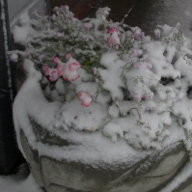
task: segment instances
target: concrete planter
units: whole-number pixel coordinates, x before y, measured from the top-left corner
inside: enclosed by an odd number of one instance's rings
[[[27,124],[22,124],[22,119],[19,119],[21,127],[17,126],[17,134],[19,141],[20,147],[31,169],[31,171],[38,184],[44,188],[46,192],[129,192],[158,192],[176,177],[185,166],[189,159],[187,150],[182,142],[178,142],[164,148],[164,149],[152,152],[131,163],[129,162],[126,163],[113,165],[109,164],[95,166],[81,162],[77,162],[71,161],[65,158],[59,160],[50,155],[43,155],[35,147],[30,144],[31,136],[26,134],[30,128],[34,135],[33,141],[37,142],[37,145],[45,144],[51,148],[52,146],[60,148],[60,149],[70,147],[74,145],[71,141],[63,139],[59,136],[56,136],[52,134],[44,127],[39,123],[34,120],[33,114],[28,114],[27,119],[29,123],[30,127],[23,127]],[[176,192],[188,192],[191,182],[190,178],[188,178],[173,190]],[[30,93],[35,92],[35,87],[24,86],[21,91],[26,91],[30,96]],[[19,100],[24,101],[23,94],[18,94],[15,102],[15,106]],[[38,98],[35,97],[34,101],[38,103]],[[32,98],[30,102],[34,102]],[[48,100],[46,105],[49,105]],[[15,116],[17,115],[15,111]]]
[[[80,163],[68,162],[64,159],[61,162],[47,156],[40,156],[37,151],[33,150],[23,132],[21,130],[21,140],[22,146],[33,175],[38,183],[45,188],[47,192],[96,192],[100,191],[105,192],[109,191],[112,192],[150,192],[157,192],[167,184],[170,180],[174,178],[185,165],[188,160],[188,156],[186,151],[182,142],[175,143],[161,151],[157,151],[143,158],[131,165],[117,165],[116,167],[100,168],[95,168],[85,164]],[[40,142],[47,142],[51,145],[56,145],[60,146],[67,145],[67,142],[54,137],[50,137],[49,133],[39,125],[32,121],[33,126],[36,133],[37,139],[44,135],[44,139]]]

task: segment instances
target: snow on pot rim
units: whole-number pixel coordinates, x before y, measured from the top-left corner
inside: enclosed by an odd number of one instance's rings
[[[19,94],[31,92],[28,97],[17,96],[22,99],[18,103],[16,98],[15,105],[22,106],[22,102],[26,99],[27,112],[23,114],[32,115],[35,121],[50,131],[63,137],[72,138],[78,142],[87,155],[75,153],[73,159],[87,158],[108,161],[117,161],[117,159],[125,159],[129,156],[140,155],[154,150],[161,149],[170,144],[183,139],[190,150],[191,141],[190,137],[192,124],[191,120],[192,104],[190,97],[192,79],[190,74],[191,68],[191,46],[189,42],[181,33],[181,27],[178,23],[177,27],[159,26],[154,39],[145,35],[138,27],[132,28],[122,23],[114,23],[107,20],[108,8],[99,9],[97,17],[92,19],[87,18],[81,22],[65,7],[55,9],[56,14],[49,18],[45,17],[20,27],[29,29],[35,25],[32,31],[32,36],[27,40],[26,49],[23,53],[19,52],[26,60],[26,66],[33,66],[33,61],[38,72],[32,67],[27,80]],[[17,127],[22,126],[21,116],[15,119]],[[35,137],[26,130],[25,134],[35,143]],[[50,149],[41,148],[37,150],[43,149],[42,153],[46,151],[51,154]],[[65,152],[73,155],[68,147]],[[28,100],[35,102],[29,107]],[[61,153],[53,154],[56,158]],[[97,153],[93,150],[90,154],[90,149],[96,149]],[[15,116],[17,116],[17,111],[15,106]],[[48,102],[48,100],[53,101],[57,100],[57,102]],[[38,105],[38,100],[43,102]],[[88,22],[89,28],[85,26]],[[60,108],[62,102],[65,104]],[[42,73],[44,77],[40,78]],[[41,26],[44,21],[45,25]],[[33,100],[33,92],[35,95]]]

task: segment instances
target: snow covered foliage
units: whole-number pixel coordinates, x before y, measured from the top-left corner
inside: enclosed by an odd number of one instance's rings
[[[172,142],[183,139],[190,150],[192,144],[191,140],[192,134],[192,78],[191,74],[192,68],[192,54],[191,45],[188,39],[183,35],[179,24],[175,27],[171,27],[166,25],[157,27],[154,32],[154,37],[150,37],[145,35],[139,27],[131,27],[124,23],[120,22],[114,22],[108,19],[109,12],[109,8],[100,8],[96,13],[96,18],[86,18],[82,20],[78,20],[69,9],[68,6],[56,7],[52,16],[47,16],[43,17],[36,15],[34,19],[26,19],[22,22],[22,26],[16,28],[14,32],[15,41],[25,45],[25,51],[15,51],[19,56],[20,59],[27,59],[33,61],[36,69],[42,73],[42,77],[40,81],[42,90],[47,100],[60,102],[62,106],[55,115],[54,129],[58,129],[67,132],[72,130],[92,133],[97,132],[107,137],[113,142],[124,141],[135,149],[140,150],[149,150],[158,149]],[[19,35],[24,30],[26,35]]]

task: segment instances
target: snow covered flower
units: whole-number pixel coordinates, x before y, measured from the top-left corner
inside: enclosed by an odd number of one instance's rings
[[[56,81],[59,77],[58,70],[54,68],[50,68],[48,65],[44,65],[42,68],[42,71],[45,76],[47,76],[50,81]]]
[[[121,43],[120,44],[119,31],[117,28],[113,27],[112,27],[110,28],[109,28],[107,32],[109,35],[108,39],[107,37],[107,42],[110,48],[111,47],[117,47],[118,48],[119,47]]]
[[[133,36],[134,40],[142,40],[142,39],[144,36],[144,34],[140,28],[136,27],[134,31],[133,32]]]
[[[67,54],[66,56],[66,60],[67,59],[69,60],[64,64],[63,69],[63,79],[67,81],[74,81],[80,78],[80,76],[78,72],[78,69],[79,71],[81,65],[80,64],[77,60],[73,58],[71,54]]]
[[[57,69],[49,69],[49,73],[48,76],[49,80],[53,82],[54,81],[58,80],[59,77]]]
[[[50,69],[48,65],[43,65],[42,70],[43,74],[46,76],[48,76],[50,72]]]
[[[92,98],[91,97],[88,93],[84,91],[80,91],[80,93],[79,91],[77,95],[80,101],[81,101],[81,105],[85,107],[89,107],[90,106],[92,102]]]
[[[62,77],[63,75],[63,70],[64,70],[62,65],[58,64],[57,67],[57,72],[59,77]]]

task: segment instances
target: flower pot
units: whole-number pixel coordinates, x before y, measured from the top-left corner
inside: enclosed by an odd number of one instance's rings
[[[50,103],[44,96],[40,87],[39,80],[40,73],[36,71],[32,71],[22,87],[15,100],[14,107],[14,117],[17,133],[18,142],[22,152],[30,166],[33,175],[39,185],[45,188],[46,192],[73,192],[77,191],[88,192],[139,192],[158,191],[167,185],[181,170],[186,164],[188,160],[188,154],[182,142],[177,142],[160,150],[156,150],[149,152],[140,151],[134,152],[133,156],[126,160],[121,161],[121,154],[112,161],[103,158],[102,155],[108,156],[109,149],[103,149],[105,154],[98,152],[94,148],[87,146],[88,153],[83,157],[80,155],[74,156],[82,144],[81,138],[77,140],[77,134],[74,132],[69,133],[62,135],[53,135],[50,126],[54,118],[54,113],[59,107],[58,103]],[[89,133],[88,136],[92,141],[95,137],[96,133]],[[119,151],[123,150],[119,144]],[[82,138],[87,132],[81,134]],[[65,135],[69,134],[65,139]],[[92,156],[95,152],[96,156]],[[100,138],[104,140],[106,138]]]

